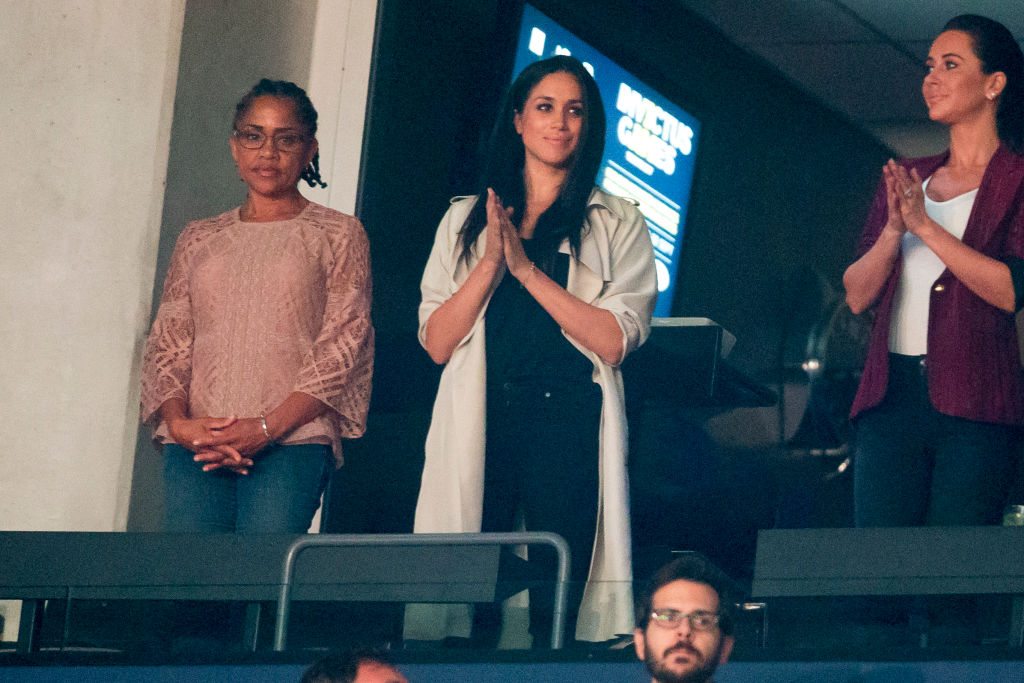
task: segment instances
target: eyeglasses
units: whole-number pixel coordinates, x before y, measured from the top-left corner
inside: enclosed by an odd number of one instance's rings
[[[273,136],[272,141],[273,146],[277,151],[285,153],[294,153],[300,151],[308,136],[292,133],[285,133]],[[233,135],[242,147],[253,150],[261,149],[268,140],[268,136],[261,132],[254,130],[234,130]]]
[[[720,619],[720,614],[702,610],[696,610],[689,613],[685,613],[675,609],[666,608],[653,610],[651,614],[651,622],[660,627],[668,629],[678,627],[684,619],[688,621],[691,630],[704,632],[711,631],[718,626]]]

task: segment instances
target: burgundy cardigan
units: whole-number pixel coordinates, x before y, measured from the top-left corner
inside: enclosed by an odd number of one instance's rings
[[[933,284],[930,299],[927,345],[927,376],[931,403],[940,412],[977,421],[1016,425],[1024,423],[1024,391],[1014,316],[981,300],[946,269]],[[1016,284],[1020,279],[1021,261],[1024,257],[1024,159],[1001,144],[986,167],[962,241],[975,250],[1009,264]],[[901,253],[875,306],[875,318],[866,364],[851,411],[851,418],[880,403],[886,392],[888,376],[888,338],[894,296],[903,266]],[[857,259],[875,243],[888,220],[884,181],[878,188],[858,249]],[[949,158],[948,151],[942,155],[903,162],[906,168],[916,168],[923,179],[929,176]],[[1019,288],[1017,292],[1018,309],[1023,302]]]

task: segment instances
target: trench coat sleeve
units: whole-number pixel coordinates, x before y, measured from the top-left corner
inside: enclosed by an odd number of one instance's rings
[[[421,281],[421,302],[418,309],[418,337],[421,345],[425,346],[425,337],[427,322],[433,312],[455,293],[468,274],[468,265],[461,257],[460,231],[465,220],[476,201],[474,197],[455,197],[438,227],[435,238]],[[486,235],[484,231],[474,247],[474,251],[483,248]],[[460,344],[465,343],[465,338]]]
[[[486,364],[484,340],[484,317],[485,306],[464,339],[457,346],[442,371],[425,446],[425,459],[415,517],[414,531],[453,533],[480,531],[483,487],[483,463],[486,422]],[[476,261],[475,257],[468,263],[460,256],[459,231],[475,200],[456,198],[438,228],[433,247],[421,283],[422,298],[419,313],[421,344],[429,316],[462,285]]]
[[[620,362],[647,339],[657,295],[657,284],[653,248],[644,217],[636,207],[615,197],[616,206],[611,210],[599,206],[592,209],[589,218],[590,228],[598,238],[602,233],[607,234],[607,245],[599,245],[607,249],[607,261],[602,264],[604,285],[595,305],[613,313],[623,335]]]

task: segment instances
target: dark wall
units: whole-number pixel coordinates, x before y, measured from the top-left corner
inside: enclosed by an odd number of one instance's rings
[[[479,144],[496,112],[505,82],[514,21],[519,18],[514,3],[467,0],[380,0],[377,43],[368,108],[363,173],[359,212],[371,238],[374,278],[374,319],[378,332],[381,362],[375,375],[374,400],[377,408],[410,401],[408,372],[431,375],[430,362],[415,340],[420,279],[437,225],[453,195],[471,193],[474,189]]]
[[[803,268],[815,268],[837,285],[851,254],[883,162],[890,154],[883,146],[790,84],[756,59],[736,48],[700,19],[668,3],[643,0],[630,3],[612,1],[538,0],[535,4],[697,116],[703,125],[673,315],[712,317],[739,338],[730,361],[760,379],[772,376],[781,319],[794,304],[786,299],[786,282]]]

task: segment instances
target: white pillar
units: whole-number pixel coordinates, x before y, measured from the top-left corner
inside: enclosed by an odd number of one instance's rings
[[[0,92],[2,96],[0,187],[0,350],[0,528],[7,530],[119,530],[125,527],[138,399],[134,360],[148,320],[185,0],[170,0],[156,3],[131,0],[25,2],[5,0],[0,5]]]
[[[350,214],[354,213],[357,193],[378,0],[321,0],[318,7],[312,49],[308,93],[318,111],[318,139],[320,146],[320,166],[328,183],[327,189],[303,187],[303,194],[312,200]]]
[[[0,530],[122,530],[125,526],[137,420],[138,382],[134,360],[148,320],[185,0],[150,2],[131,0],[26,2],[0,1],[0,92],[2,96],[0,187],[0,418]],[[14,639],[18,614],[7,604],[5,639]]]

